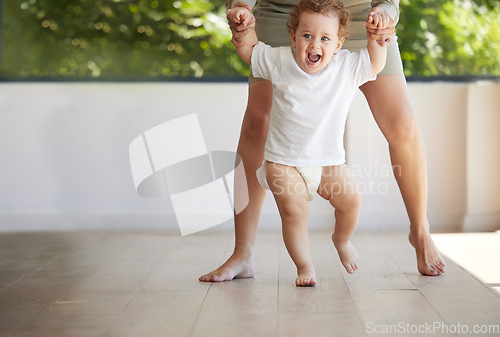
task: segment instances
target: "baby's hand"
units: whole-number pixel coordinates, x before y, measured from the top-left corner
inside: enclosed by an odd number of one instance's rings
[[[390,26],[392,19],[384,10],[380,10],[382,11],[371,11],[368,16],[366,22],[373,25],[374,26],[378,29],[380,29],[385,28]]]
[[[233,8],[228,10],[227,13],[227,18],[229,22],[230,26],[235,25],[239,26],[245,29],[250,27],[250,26],[254,24],[255,20],[254,16],[253,16],[247,8],[243,7],[235,7]]]
[[[255,20],[254,16],[250,13],[251,7],[242,5],[241,7],[237,4],[234,8],[227,10],[227,17],[230,28],[232,32],[232,38],[231,42],[237,47],[244,45],[241,41],[249,32],[255,25]]]
[[[391,43],[391,39],[394,35],[396,22],[382,9],[378,7],[371,8],[371,10],[364,24],[366,28],[368,38],[372,40],[376,40],[381,46],[389,46]]]

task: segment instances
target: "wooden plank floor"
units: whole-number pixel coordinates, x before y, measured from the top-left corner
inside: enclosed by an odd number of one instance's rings
[[[72,337],[117,336],[123,337],[188,336],[267,336],[416,336],[477,336],[472,329],[498,329],[485,336],[500,336],[500,295],[491,288],[497,284],[493,280],[489,287],[448,258],[448,272],[440,277],[425,277],[417,274],[413,252],[405,234],[379,233],[356,233],[353,242],[360,256],[361,268],[353,275],[348,275],[341,266],[327,232],[314,232],[310,235],[312,251],[319,282],[316,287],[300,288],[294,286],[295,269],[284,247],[279,233],[260,232],[255,249],[256,278],[214,284],[197,282],[198,276],[216,267],[230,255],[233,242],[232,233],[206,232],[184,237],[167,233],[119,233],[58,232],[54,233],[0,233],[0,336]]]

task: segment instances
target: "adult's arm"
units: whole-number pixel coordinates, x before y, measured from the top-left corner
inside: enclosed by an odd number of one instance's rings
[[[399,0],[372,0],[372,8],[365,24],[367,29],[367,35],[368,39],[376,40],[381,46],[387,46],[391,44],[391,39],[395,32],[395,28],[396,24],[399,19]],[[390,21],[386,27],[381,29],[372,24],[372,19],[369,17],[374,15],[379,12],[385,12],[390,17]]]
[[[248,64],[251,64],[252,53],[254,46],[258,43],[258,39],[255,32],[255,24],[251,24],[246,35],[242,37],[239,41],[240,42],[236,47],[237,52],[241,59]],[[247,25],[253,18],[253,16],[247,8],[238,6],[227,11],[227,17],[230,22],[237,24],[243,25]]]
[[[373,0],[371,3],[372,8],[377,7],[383,9],[394,21],[394,23],[397,23],[399,19],[399,0]]]
[[[231,9],[239,3],[244,3],[252,8],[255,6],[256,2],[257,1],[249,0],[244,0],[246,1],[238,0],[225,0],[226,9]]]
[[[239,23],[235,22],[228,17],[228,23],[232,32],[232,39],[231,41],[237,48],[243,46],[242,40],[246,38],[245,37],[253,28],[249,27],[255,22],[255,18],[252,16],[251,20],[244,23]],[[228,11],[233,8],[237,6],[239,7],[243,7],[251,11],[256,2],[252,0],[244,0],[246,1],[238,0],[225,0],[225,4]]]
[[[384,9],[389,16],[396,22],[398,21],[399,17],[399,0],[372,0],[372,7],[378,7]],[[256,0],[225,0],[225,4],[227,9],[233,8],[236,4],[240,3],[244,3],[252,8],[256,5]]]

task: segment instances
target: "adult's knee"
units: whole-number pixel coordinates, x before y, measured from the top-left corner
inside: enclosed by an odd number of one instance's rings
[[[404,110],[397,114],[393,114],[394,118],[392,120],[388,120],[382,128],[383,133],[390,146],[396,146],[400,145],[411,144],[418,140],[420,133],[417,119],[414,112],[412,108],[404,108]]]
[[[272,104],[272,84],[268,81],[259,81],[251,84],[250,83],[247,107],[245,113],[242,126],[242,138],[246,141],[254,142],[256,145],[266,141]]]
[[[267,129],[270,117],[271,110],[271,106],[261,103],[255,102],[248,106],[245,114],[245,118],[248,119],[248,124],[255,129],[259,129],[263,128]]]
[[[243,121],[242,130],[247,138],[257,140],[266,139],[267,135],[270,116],[270,107],[264,104],[254,103],[247,107]]]

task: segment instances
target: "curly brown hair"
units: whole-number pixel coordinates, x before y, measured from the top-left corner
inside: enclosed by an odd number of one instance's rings
[[[290,12],[290,17],[287,24],[288,30],[290,32],[295,32],[299,23],[300,15],[305,12],[319,13],[325,15],[327,15],[332,12],[339,18],[339,30],[338,34],[340,40],[345,41],[349,35],[349,27],[351,19],[350,14],[344,7],[343,3],[337,0],[301,0],[297,6]]]

